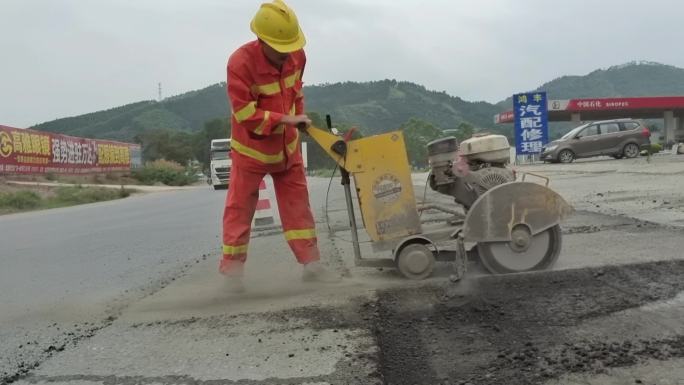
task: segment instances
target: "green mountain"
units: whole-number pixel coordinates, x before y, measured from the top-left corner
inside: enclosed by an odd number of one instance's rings
[[[30,127],[35,129],[83,137],[131,141],[135,136],[152,129],[168,129],[192,132],[200,130],[206,121],[219,117],[228,116],[229,111],[226,99],[225,84],[219,83],[200,90],[189,92],[165,99],[160,102],[152,100],[138,102],[106,110],[73,117],[63,118]]]
[[[397,128],[412,117],[418,117],[444,128],[454,128],[464,121],[480,126],[491,124],[493,114],[498,111],[498,107],[486,102],[472,103],[442,92],[430,91],[416,84],[390,80],[362,83],[349,82],[305,87],[307,110],[317,112],[322,115],[331,114],[335,122],[358,126],[363,132],[374,133]],[[77,136],[123,140],[131,140],[137,135],[147,130],[162,128],[191,132],[199,131],[205,122],[217,118],[230,116],[225,90],[225,83],[219,83],[203,89],[186,93],[160,101],[143,101],[111,109],[39,124],[31,128]]]
[[[625,64],[597,70],[583,76],[564,76],[553,80],[538,87],[533,91],[546,91],[550,99],[590,98],[613,97],[648,96],[671,96],[684,94],[684,69],[668,65],[650,62],[632,62]],[[513,99],[509,98],[497,104],[503,108],[510,108]]]
[[[511,126],[494,127],[493,114],[512,108],[510,99],[494,104],[483,102],[471,102],[440,92],[428,90],[420,85],[392,80],[383,80],[363,83],[349,82],[309,86],[304,89],[307,99],[307,110],[324,115],[330,113],[337,124],[357,125],[363,133],[375,133],[397,128],[412,118],[417,118],[444,129],[457,127],[460,123],[467,122],[477,127],[508,133]],[[36,125],[32,128],[78,136],[129,141],[145,131],[163,128],[189,132],[198,132],[208,120],[230,116],[223,82],[205,88],[158,101],[142,101],[106,110],[74,117],[60,119]],[[550,98],[557,99],[580,97],[640,96],[661,95],[684,95],[684,69],[655,63],[635,62],[595,71],[583,76],[565,76],[547,83],[536,89],[547,91]],[[559,129],[555,128],[553,134],[558,134]]]
[[[442,92],[431,91],[422,86],[408,82],[400,82],[393,80],[384,80],[364,83],[350,82],[312,86],[305,89],[307,110],[319,112],[321,114],[331,114],[334,121],[357,126],[364,132],[375,133],[395,129],[412,118],[424,120],[444,129],[455,128],[461,123],[466,122],[479,127],[487,127],[492,125],[493,115],[501,109],[487,102],[469,102]]]

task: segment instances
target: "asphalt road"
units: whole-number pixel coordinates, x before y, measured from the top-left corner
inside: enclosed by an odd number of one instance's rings
[[[609,384],[644,383],[661,385],[682,383],[684,364],[682,273],[684,161],[674,158],[579,162],[571,165],[524,166],[520,168],[551,176],[551,185],[579,211],[564,224],[563,251],[554,271],[503,278],[490,277],[472,264],[469,279],[459,283],[449,282],[450,266],[440,266],[431,279],[408,283],[390,270],[354,268],[339,179],[333,182],[328,207],[324,210],[328,179],[310,178],[311,203],[315,213],[324,262],[348,276],[337,285],[313,285],[300,282],[300,270],[278,231],[254,233],[246,273],[246,294],[229,294],[215,268],[220,248],[220,213],[225,193],[206,189],[148,194],[114,202],[0,217],[0,372],[2,381],[26,384],[381,384],[498,384],[513,377],[518,384]],[[416,194],[422,198],[424,175],[414,175]],[[447,198],[428,192],[427,201],[448,202]],[[361,250],[369,256],[371,247],[364,242]]]
[[[0,383],[14,381],[51,357],[83,341],[117,328],[114,322],[128,309],[156,293],[165,293],[164,289],[190,272],[202,284],[209,282],[219,286],[202,298],[188,300],[189,310],[175,302],[170,306],[172,314],[209,314],[215,294],[223,295],[222,281],[216,270],[221,244],[221,216],[226,192],[202,186],[195,189],[138,195],[123,200],[14,215],[0,216],[0,325]],[[247,281],[264,291],[242,297],[246,307],[261,310],[268,308],[272,298],[283,296],[305,294],[311,291],[309,287],[288,284],[285,290],[268,286],[289,271],[298,282],[299,267],[291,256],[282,237],[271,232],[256,232],[251,254],[259,254],[251,264],[257,283]],[[327,181],[315,178],[311,183],[313,207],[322,208]],[[286,302],[282,306],[291,307],[302,302]],[[219,298],[219,309],[223,310],[225,298]],[[260,266],[269,267],[264,276],[260,270]],[[180,298],[188,292],[183,290],[173,298]]]
[[[0,216],[0,337],[0,373],[16,371],[20,364],[31,365],[75,337],[89,334],[129,304],[161,288],[182,271],[208,255],[216,255],[220,247],[219,226],[224,193],[217,193],[205,187],[192,190],[139,195],[124,200],[14,215]]]

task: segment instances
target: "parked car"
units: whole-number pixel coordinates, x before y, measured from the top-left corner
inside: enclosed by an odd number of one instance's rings
[[[634,119],[615,119],[588,123],[575,128],[559,139],[548,143],[542,150],[541,160],[548,162],[554,162],[569,163],[579,158],[585,158],[606,155],[617,159],[624,158],[633,158],[639,156],[642,149],[649,146],[651,133],[642,120]]]

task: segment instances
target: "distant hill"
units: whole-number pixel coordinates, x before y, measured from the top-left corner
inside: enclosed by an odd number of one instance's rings
[[[655,96],[661,96],[684,95],[684,69],[668,65],[650,62],[633,62],[611,67],[605,69],[600,69],[583,76],[564,76],[553,80],[535,89],[546,91],[550,99],[560,99],[602,97]],[[509,98],[497,104],[501,107],[510,108],[513,99]]]
[[[453,128],[464,121],[480,128],[494,129],[500,132],[510,132],[510,126],[494,127],[492,118],[494,114],[512,108],[510,99],[494,104],[483,102],[469,102],[442,92],[432,91],[414,83],[391,80],[384,80],[363,83],[351,82],[318,85],[305,87],[308,111],[331,114],[335,122],[356,125],[365,133],[372,133],[395,129],[413,117],[421,119],[444,129]],[[60,119],[36,125],[31,128],[80,136],[131,141],[136,135],[150,129],[164,128],[192,132],[200,130],[206,121],[230,115],[223,82],[202,89],[189,92],[160,101],[142,101],[106,110],[74,117]],[[546,90],[550,98],[557,99],[584,97],[646,96],[659,95],[684,95],[684,69],[656,63],[634,62],[595,71],[583,76],[564,76],[540,86],[535,90]],[[567,127],[562,125],[554,128],[552,134],[556,135]]]
[[[349,82],[305,87],[307,110],[332,115],[336,123],[357,124],[362,131],[372,133],[395,129],[412,117],[418,117],[444,128],[453,128],[463,121],[479,126],[491,124],[492,116],[500,108],[485,102],[468,102],[441,92],[430,91],[419,85],[391,80],[362,83]],[[205,121],[230,115],[225,90],[225,83],[219,83],[203,89],[186,93],[160,101],[144,101],[80,116],[60,119],[36,125],[32,128],[78,136],[124,140],[130,140],[136,135],[148,129],[163,128],[193,132],[201,129]]]
[[[312,86],[305,89],[308,110],[331,115],[335,121],[359,126],[364,132],[375,133],[395,129],[413,117],[422,119],[444,129],[457,127],[461,123],[466,122],[478,127],[487,127],[492,125],[493,115],[500,111],[500,107],[484,102],[469,102],[442,92],[432,91],[414,83],[391,80],[383,80],[363,83],[350,82]]]
[[[59,119],[30,127],[35,129],[84,137],[130,141],[137,135],[147,130],[162,128],[192,132],[201,129],[206,121],[219,117],[228,116],[229,112],[225,91],[225,84],[219,83],[199,90],[168,98],[160,102],[152,100],[138,102],[106,110],[73,117]]]

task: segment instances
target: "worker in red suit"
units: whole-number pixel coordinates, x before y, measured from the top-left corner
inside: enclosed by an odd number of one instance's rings
[[[271,174],[274,183],[275,193],[285,238],[296,258],[303,266],[303,279],[326,282],[338,281],[341,277],[321,266],[313,215],[310,206],[300,144],[300,129],[304,131],[312,123],[304,112],[304,97],[302,93],[302,77],[306,60],[304,51],[305,39],[293,10],[280,0],[261,5],[251,23],[251,29],[259,39],[239,47],[229,58],[227,68],[227,90],[232,112],[232,168],[223,219],[223,256],[218,270],[228,277],[228,285],[234,291],[243,291],[242,276],[247,255],[252,220],[257,205],[260,183],[266,174]]]

